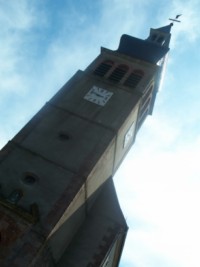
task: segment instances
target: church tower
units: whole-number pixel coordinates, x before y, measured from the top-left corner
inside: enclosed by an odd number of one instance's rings
[[[0,152],[0,266],[5,267],[65,267],[118,267],[128,227],[119,206],[112,178],[121,163],[134,142],[138,131],[147,116],[152,113],[156,96],[158,91],[166,56],[169,50],[170,32],[172,24],[158,29],[151,29],[149,37],[143,40],[126,35],[122,35],[118,50],[114,51],[101,47],[101,54],[83,71],[78,71],[60,90]]]

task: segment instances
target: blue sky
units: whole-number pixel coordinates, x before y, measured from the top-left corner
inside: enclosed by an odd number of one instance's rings
[[[4,146],[21,128],[58,90],[78,69],[83,69],[99,54],[101,46],[111,49],[117,49],[121,35],[125,33],[141,38],[147,38],[150,28],[158,28],[169,23],[168,18],[180,13],[182,22],[172,28],[171,48],[163,87],[158,95],[153,116],[148,118],[138,135],[136,142],[115,177],[115,182],[121,205],[130,228],[120,267],[190,267],[200,267],[199,255],[200,225],[199,205],[200,201],[200,166],[199,161],[200,155],[200,92],[199,88],[200,78],[199,72],[200,54],[199,44],[200,40],[200,5],[198,0],[139,0],[110,0],[82,1],[62,0],[6,1],[0,0],[0,115],[0,147]]]

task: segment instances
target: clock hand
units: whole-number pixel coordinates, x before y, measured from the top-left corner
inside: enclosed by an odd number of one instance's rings
[[[103,97],[103,96],[99,94],[94,92],[94,94],[98,97]]]

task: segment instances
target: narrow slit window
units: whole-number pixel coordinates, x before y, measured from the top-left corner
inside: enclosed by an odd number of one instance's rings
[[[138,123],[138,127],[137,128],[139,129],[143,123],[147,116],[149,112],[149,109],[147,108],[144,113],[143,113],[139,119]]]
[[[149,97],[148,99],[141,108],[140,111],[141,117],[142,115],[146,110],[147,109],[149,109],[149,105],[150,105],[151,98]]]
[[[124,85],[132,88],[135,88],[141,80],[144,74],[143,72],[139,70],[136,70],[130,74],[124,83]]]
[[[114,82],[120,82],[121,80],[127,72],[128,71],[128,67],[124,65],[119,65],[121,66],[116,67],[109,77],[109,81],[110,80]]]
[[[62,141],[68,141],[70,139],[70,135],[68,133],[64,132],[60,132],[59,135],[59,139]]]
[[[146,92],[143,97],[142,100],[142,104],[141,102],[142,106],[150,96],[151,97],[152,92],[153,90],[153,86],[151,86]]]
[[[94,74],[99,76],[101,77],[105,76],[107,72],[111,69],[114,64],[112,61],[106,61],[102,62],[94,71]]]

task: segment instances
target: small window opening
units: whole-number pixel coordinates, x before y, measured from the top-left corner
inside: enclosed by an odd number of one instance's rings
[[[111,69],[114,64],[112,61],[105,61],[103,62],[95,69],[94,74],[98,75],[98,76],[102,77]]]
[[[17,204],[21,198],[22,198],[23,194],[22,190],[18,189],[13,191],[12,192],[9,196],[7,200],[9,200],[7,201],[13,204]]]
[[[35,175],[31,174],[26,174],[23,178],[22,180],[24,184],[28,185],[32,185],[36,183],[37,179],[37,177]]]
[[[70,139],[70,137],[68,133],[62,132],[60,133],[59,134],[59,139],[62,141],[66,141]]]
[[[124,76],[127,71],[128,71],[128,67],[124,65],[121,65],[116,68],[114,70],[111,74],[109,78],[109,80],[112,80],[114,82],[120,82],[120,81]]]

